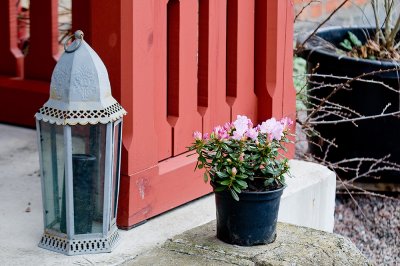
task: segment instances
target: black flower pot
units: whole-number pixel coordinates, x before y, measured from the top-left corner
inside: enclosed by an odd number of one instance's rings
[[[334,139],[338,147],[330,147],[327,159],[332,162],[358,157],[381,158],[389,154],[391,162],[400,163],[400,146],[397,139],[400,134],[400,117],[389,116],[381,118],[358,121],[356,127],[351,123],[321,124],[314,127],[326,139]],[[390,104],[385,113],[400,111],[399,96],[398,92],[400,87],[400,71],[392,71],[363,77],[363,79],[381,82],[393,88],[394,91],[385,88],[379,84],[359,81],[351,82],[350,89],[343,89],[334,94],[328,101],[350,108],[363,115],[379,115],[388,103]],[[312,73],[345,77],[354,77],[374,71],[393,69],[399,66],[400,62],[383,61],[353,58],[337,54],[331,50],[323,49],[315,43],[311,43],[302,54],[303,58],[307,60],[307,73]],[[368,35],[373,36],[375,30],[371,28],[326,28],[318,32],[317,36],[339,47],[339,43],[348,37],[348,31],[354,33],[363,43]],[[334,88],[309,90],[309,95],[322,99],[329,95]],[[313,76],[310,81],[323,82],[327,84],[337,84],[346,80],[327,77],[319,77]],[[328,144],[319,143],[323,146],[322,151],[317,145],[311,145],[310,152],[316,156],[323,157]],[[387,171],[385,177],[387,181],[394,178],[398,178],[398,173]],[[352,178],[352,173],[340,172],[342,178]],[[337,117],[327,116],[324,121],[337,120]],[[316,88],[318,85],[311,82],[309,88]],[[313,137],[312,142],[318,142],[319,138]],[[314,103],[319,104],[316,100]]]
[[[280,201],[281,196],[285,187],[273,191],[259,192],[243,192],[239,194],[240,201],[234,200],[229,191],[215,192],[217,224],[217,238],[227,243],[243,246],[248,246],[272,243],[276,238],[276,226]]]

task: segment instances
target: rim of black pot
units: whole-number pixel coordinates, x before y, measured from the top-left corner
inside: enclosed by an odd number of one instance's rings
[[[300,56],[307,60],[307,57],[313,56],[311,55],[315,53],[317,54],[321,54],[328,57],[334,58],[338,58],[341,60],[352,62],[357,62],[375,66],[378,68],[389,68],[400,67],[400,61],[377,60],[357,58],[352,57],[345,55],[340,55],[333,52],[325,50],[321,48],[316,47],[312,47],[309,49],[304,49],[301,53],[300,51]],[[328,26],[330,27],[325,27],[318,30],[315,34],[318,36],[324,33],[337,30],[350,31],[361,31],[359,30],[373,31],[376,29],[372,27],[348,27],[332,26]],[[308,33],[304,35],[306,37],[298,39],[301,44],[308,36],[312,34],[312,32],[308,32]]]
[[[243,200],[243,195],[246,199],[247,200],[257,200],[262,198],[260,197],[266,197],[271,194],[281,194],[281,190],[282,192],[287,186],[288,185],[283,185],[283,186],[279,188],[274,190],[262,191],[243,191],[240,193],[238,193],[239,198],[239,202],[242,198]],[[214,182],[210,181],[211,186],[213,187],[213,191],[214,193],[218,193],[221,195],[225,194],[228,197],[232,197],[228,189],[221,191],[215,192],[214,190],[215,186]]]

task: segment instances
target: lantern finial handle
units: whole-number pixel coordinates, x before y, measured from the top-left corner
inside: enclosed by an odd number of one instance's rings
[[[64,43],[64,48],[65,52],[70,53],[71,53],[77,50],[80,46],[83,40],[84,35],[83,31],[79,30],[78,30],[72,35],[70,35]],[[77,41],[77,44],[71,49],[69,49],[72,45],[68,47],[67,46],[68,43],[74,36]]]

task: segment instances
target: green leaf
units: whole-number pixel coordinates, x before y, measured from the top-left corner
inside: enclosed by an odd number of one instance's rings
[[[205,166],[202,164],[200,164],[197,166],[199,170],[200,169],[201,169]]]
[[[242,189],[246,189],[248,186],[246,182],[242,180],[236,180],[236,182]]]
[[[273,178],[268,178],[264,181],[264,185],[267,186],[271,185],[273,183],[275,179]]]
[[[241,189],[234,184],[232,186],[234,190],[238,193],[241,193]]]
[[[224,190],[225,190],[226,187],[224,186],[219,186],[215,188],[214,191],[215,192],[220,192]]]
[[[216,172],[217,175],[222,178],[227,178],[228,176],[228,174],[227,173],[218,171],[219,172]]]
[[[358,47],[362,46],[362,42],[360,41],[356,35],[349,31],[348,33],[349,37],[350,40],[353,45]]]
[[[271,167],[267,167],[265,168],[264,168],[263,172],[266,173],[273,175],[277,174],[276,173],[276,171]]]
[[[245,174],[238,174],[234,177],[242,179],[246,179],[248,176]]]
[[[232,149],[227,146],[229,145],[223,144],[222,143],[222,147],[228,152],[231,153],[233,150]]]
[[[280,182],[284,185],[286,185],[285,178],[283,175],[280,177]]]
[[[205,183],[208,181],[208,176],[206,171],[203,175],[203,179]]]
[[[222,185],[226,185],[224,186],[230,185],[231,181],[232,180],[225,180],[218,182]]]
[[[352,50],[352,46],[350,41],[347,39],[346,39],[342,42],[340,42],[340,46],[341,46],[347,50],[351,51]]]
[[[237,201],[239,201],[239,197],[237,193],[232,189],[230,189],[230,192],[233,198]]]

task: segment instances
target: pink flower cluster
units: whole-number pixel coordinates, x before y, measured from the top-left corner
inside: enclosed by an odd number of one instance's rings
[[[259,126],[253,127],[252,121],[248,118],[246,116],[238,115],[236,120],[232,123],[227,123],[223,126],[216,126],[211,134],[211,137],[217,139],[222,140],[231,138],[236,140],[240,140],[248,138],[257,141],[259,134],[267,134],[269,141],[276,140],[280,141],[284,134],[284,131],[288,129],[293,123],[291,119],[287,117],[282,118],[281,120],[277,120],[274,118],[269,119],[263,122]],[[208,139],[208,134],[203,135],[197,131],[193,133],[193,137],[197,140]]]

